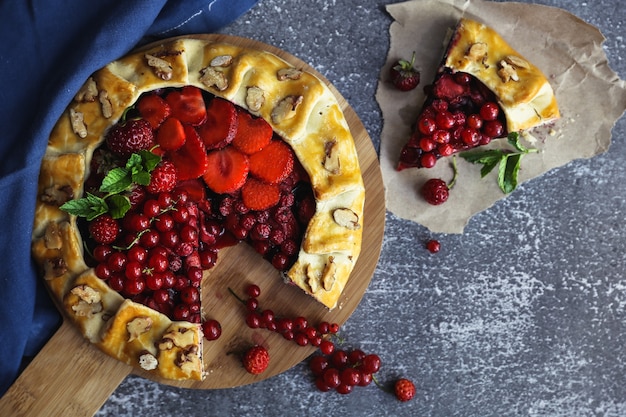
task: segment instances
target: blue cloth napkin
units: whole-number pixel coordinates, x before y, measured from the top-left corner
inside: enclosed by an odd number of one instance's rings
[[[211,33],[233,21],[255,4],[257,0],[136,0],[130,1],[108,0],[91,0],[87,3],[81,0],[0,0],[0,217],[3,230],[0,236],[0,378],[0,395],[4,394],[18,375],[26,360],[35,355],[60,325],[61,317],[47,293],[30,257],[30,243],[39,168],[51,129],[76,92],[91,73],[125,54],[134,47],[151,40],[192,33]]]

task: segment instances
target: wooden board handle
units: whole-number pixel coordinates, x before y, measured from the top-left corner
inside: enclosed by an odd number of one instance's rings
[[[0,400],[0,416],[51,416],[78,417],[93,416],[101,407],[111,394],[131,371],[131,367],[112,358],[101,352],[80,336],[70,323],[65,322],[28,366]]]

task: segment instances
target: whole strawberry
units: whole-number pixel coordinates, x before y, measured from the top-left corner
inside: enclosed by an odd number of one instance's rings
[[[112,218],[112,216],[108,214],[104,214],[99,216],[89,223],[88,229],[92,238],[98,243],[103,244],[110,244],[115,241],[119,233],[120,228],[117,220]]]
[[[402,59],[398,60],[390,69],[391,81],[396,88],[401,91],[408,91],[417,87],[420,81],[420,73],[414,66],[415,54],[414,52],[411,61],[409,61]]]
[[[153,131],[148,121],[144,119],[131,119],[125,123],[119,124],[112,128],[108,133],[106,137],[106,143],[109,149],[114,153],[122,157],[127,158],[133,153],[153,147],[155,144]]]
[[[405,378],[400,378],[402,379],[397,380],[394,386],[394,392],[397,399],[403,402],[409,401],[414,397],[416,390],[415,386],[412,381]]]
[[[149,193],[156,194],[164,192],[171,192],[175,187],[177,183],[177,171],[173,163],[167,160],[162,160],[151,173],[150,182],[146,188]]]
[[[270,358],[267,349],[259,345],[255,345],[247,351],[242,360],[243,365],[247,372],[257,375],[265,371],[268,367]]]

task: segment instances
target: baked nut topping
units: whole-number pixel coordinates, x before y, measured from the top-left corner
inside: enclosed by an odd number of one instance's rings
[[[68,269],[66,263],[64,259],[59,257],[55,257],[57,258],[46,259],[43,266],[44,272],[44,279],[48,281],[57,278],[66,274]]]
[[[96,290],[86,285],[80,285],[73,288],[70,292],[79,298],[79,302],[71,306],[77,316],[91,316],[102,311],[101,294]]]
[[[334,139],[325,143],[325,159],[323,163],[324,168],[329,172],[334,175],[338,175],[341,171],[341,167],[339,151],[337,141]]]
[[[504,58],[505,62],[518,68],[529,69],[530,67],[529,63],[527,61],[520,57],[513,55],[509,55]]]
[[[168,80],[172,79],[173,69],[171,65],[168,61],[153,55],[149,54],[144,54],[148,65],[152,68],[156,76],[163,80]]]
[[[69,115],[73,131],[81,138],[85,138],[87,135],[87,127],[84,121],[84,117],[83,113],[79,112],[72,108],[69,110]]]
[[[63,243],[60,232],[58,224],[54,222],[50,222],[46,227],[44,234],[44,243],[47,249],[60,249]]]
[[[290,80],[296,80],[300,79],[302,75],[302,71],[295,68],[284,68],[277,71],[277,78],[279,81]]]
[[[519,77],[516,70],[514,66],[510,65],[504,60],[499,62],[499,67],[498,74],[502,80],[505,83],[511,80],[515,81],[519,81]]]
[[[139,366],[143,369],[147,371],[153,370],[157,368],[158,366],[158,360],[152,353],[145,351],[139,356]]]
[[[263,91],[260,87],[252,86],[247,88],[246,100],[246,104],[249,110],[254,112],[258,112],[264,104],[265,100],[265,96]]]
[[[475,62],[485,64],[488,57],[488,47],[486,43],[478,42],[471,45],[467,53],[467,57],[471,60]]]
[[[225,91],[228,87],[228,82],[225,76],[220,72],[209,66],[205,68],[200,71],[201,75],[199,80],[207,87],[211,88],[215,88],[219,91]]]
[[[232,63],[233,59],[234,58],[230,55],[221,55],[216,57],[211,60],[209,65],[212,67],[224,67],[228,66]]]
[[[340,208],[333,211],[333,218],[336,223],[341,226],[351,230],[356,230],[360,229],[361,225],[359,223],[359,216],[355,212],[350,209],[346,208]]]
[[[337,267],[334,261],[334,257],[329,255],[328,261],[326,265],[322,274],[322,285],[326,291],[330,291],[335,283],[336,281],[336,277]]]
[[[136,339],[141,335],[147,332],[152,328],[153,322],[152,318],[144,316],[139,316],[127,323],[127,330],[129,335],[128,342],[130,342]]]
[[[74,195],[73,190],[70,186],[56,186],[52,185],[54,186],[47,187],[43,192],[40,197],[40,201],[45,202],[43,203],[59,206],[72,199]]]
[[[98,98],[101,105],[102,115],[107,119],[111,118],[112,116],[112,105],[108,97],[108,93],[103,90],[98,94]]]
[[[93,77],[89,77],[88,79],[78,91],[74,98],[78,102],[94,102],[98,94],[98,89]]]
[[[303,100],[302,96],[291,95],[286,97],[280,101],[272,111],[271,115],[272,123],[279,124],[285,120],[289,119],[295,116],[296,110],[299,104],[301,104]]]

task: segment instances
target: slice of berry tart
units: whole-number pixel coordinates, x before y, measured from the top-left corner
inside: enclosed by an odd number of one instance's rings
[[[54,128],[41,166],[33,234],[33,255],[52,294],[88,340],[113,357],[165,379],[203,379],[201,290],[204,273],[215,265],[222,248],[245,242],[284,277],[330,309],[335,308],[361,250],[364,200],[364,187],[354,141],[336,98],[323,81],[270,53],[203,39],[174,39],[129,55],[102,68],[87,80]]]
[[[441,65],[432,83],[425,88],[426,98],[415,125],[414,132],[402,149],[397,166],[398,170],[414,167],[432,168],[439,158],[489,143],[492,139],[506,137],[509,132],[517,132],[550,122],[560,117],[556,99],[552,87],[541,71],[511,47],[496,31],[481,23],[463,17],[458,23],[452,34]]]

